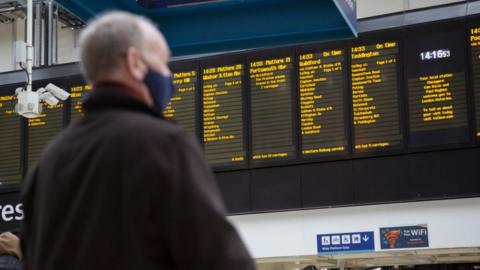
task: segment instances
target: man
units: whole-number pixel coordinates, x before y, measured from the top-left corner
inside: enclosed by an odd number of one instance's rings
[[[165,108],[174,90],[167,62],[170,53],[165,40],[152,23],[142,17],[120,12],[114,12],[103,15],[91,22],[81,35],[81,63],[84,74],[95,89],[84,103],[85,116],[69,126],[46,147],[36,168],[28,174],[23,192],[25,218],[22,242],[25,269],[62,270],[128,269],[133,270],[164,269],[247,270],[254,269],[252,261],[237,233],[225,217],[225,210],[218,191],[198,144],[180,128],[164,120],[157,112]]]
[[[7,231],[0,234],[0,270],[18,270],[22,269],[21,260],[22,256],[20,248],[20,241],[18,237],[11,232]]]

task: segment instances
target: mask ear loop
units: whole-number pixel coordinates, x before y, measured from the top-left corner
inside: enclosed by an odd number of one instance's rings
[[[167,63],[168,75],[164,75],[163,73],[156,70],[151,67],[152,66],[147,63],[149,62],[145,60],[147,59],[142,55],[144,54],[140,53],[140,57],[142,61],[147,67],[147,69],[152,69],[156,71],[156,72],[160,74],[164,77],[167,78],[171,78],[173,81],[173,74],[169,68]]]
[[[146,59],[141,51],[137,49],[139,53],[141,62],[143,62],[143,63],[147,68],[147,72],[145,73],[144,80],[148,73],[148,70],[152,68],[151,67],[146,60]],[[121,57],[124,58],[125,61],[127,57],[127,51],[121,53]],[[134,46],[133,48],[135,48]]]

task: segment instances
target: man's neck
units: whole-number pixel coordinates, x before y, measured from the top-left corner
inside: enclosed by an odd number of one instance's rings
[[[147,101],[149,101],[148,97],[146,97],[144,92],[143,89],[138,89],[141,87],[134,87],[123,82],[115,81],[111,80],[113,81],[104,81],[96,83],[93,85],[93,89],[99,89],[104,88],[113,89],[136,99],[149,106],[151,106],[151,104]]]

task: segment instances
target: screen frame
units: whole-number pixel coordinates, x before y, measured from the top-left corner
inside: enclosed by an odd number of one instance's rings
[[[59,87],[63,89],[67,89],[68,85],[68,81],[64,81],[63,78],[68,80],[69,76],[66,77],[57,77],[49,79],[38,80],[34,80],[32,84],[32,88],[36,89],[37,85],[44,86],[48,84],[48,83],[52,83]],[[28,171],[33,167],[29,167],[29,165],[34,166],[38,161],[33,164],[29,164],[29,142],[30,132],[28,126],[28,121],[26,118],[24,122],[25,138],[24,144],[25,146],[25,162],[24,160],[26,170]],[[68,125],[67,114],[69,103],[65,102],[59,101],[59,104],[64,104],[61,112],[62,120],[62,124],[59,132],[54,134],[50,139],[50,141],[58,135]],[[47,147],[48,143],[42,147]],[[43,106],[47,106],[44,103]]]
[[[24,117],[18,116],[20,131],[19,130],[20,137],[18,138],[19,142],[19,172],[20,180],[18,183],[14,183],[4,184],[0,185],[0,192],[4,192],[2,191],[8,192],[17,188],[21,187],[22,180],[25,176],[27,172],[26,161],[26,146],[25,142],[26,130],[26,120]],[[7,91],[10,89],[14,90],[25,85],[25,83],[10,83],[12,84],[0,85],[0,95],[8,95]]]
[[[415,146],[411,144],[410,137],[411,135],[409,109],[410,105],[408,101],[409,96],[407,71],[407,61],[404,61],[402,69],[403,73],[403,80],[405,92],[405,110],[404,115],[406,118],[407,140],[407,145],[408,153],[426,152],[440,150],[459,149],[467,147],[472,145],[472,141],[471,136],[473,127],[472,122],[471,94],[473,91],[470,73],[471,71],[470,48],[468,40],[467,22],[465,18],[456,19],[452,19],[413,25],[404,28],[405,33],[403,39],[405,43],[411,35],[412,36],[433,33],[437,27],[443,32],[450,30],[463,30],[463,35],[462,44],[465,49],[464,53],[466,69],[465,70],[465,104],[467,107],[467,127],[469,135],[469,139],[465,142],[440,144],[425,146]],[[402,51],[406,53],[405,48]]]
[[[409,148],[408,105],[408,92],[405,85],[406,77],[404,73],[406,68],[404,53],[404,46],[405,36],[408,31],[416,31],[424,27],[436,27],[452,23],[452,19],[442,21],[431,22],[409,26],[364,33],[356,40],[342,40],[329,43],[325,42],[310,44],[304,44],[278,48],[272,48],[222,54],[191,59],[180,60],[170,62],[172,66],[190,66],[194,62],[200,77],[202,72],[200,63],[223,58],[228,58],[233,56],[242,58],[244,66],[244,105],[243,105],[245,121],[244,139],[246,140],[246,167],[238,167],[212,168],[216,172],[234,172],[240,170],[249,175],[254,169],[268,167],[293,166],[305,164],[320,164],[324,161],[331,161],[324,159],[310,159],[306,160],[301,158],[301,141],[299,125],[298,82],[298,54],[305,48],[312,47],[321,50],[340,43],[345,53],[345,70],[347,74],[345,84],[345,91],[349,110],[347,114],[349,119],[346,123],[346,127],[351,132],[347,135],[351,148],[353,144],[353,139],[351,103],[351,76],[350,72],[351,58],[351,47],[359,43],[380,42],[380,37],[384,40],[393,37],[398,41],[399,51],[397,66],[398,91],[399,107],[399,117],[403,141],[402,140],[403,149],[373,151],[368,153],[354,153],[350,148],[350,154],[346,157],[331,159],[352,162],[365,158],[378,158],[386,156],[399,156],[411,154],[421,154],[433,151],[440,153],[452,150],[473,149],[480,147],[480,139],[474,139],[474,132],[470,132],[472,137],[471,144],[462,146],[454,145],[447,147],[443,145],[426,149],[413,149]],[[292,58],[294,63],[292,77],[292,91],[295,95],[292,99],[292,113],[296,112],[293,118],[293,126],[296,154],[294,159],[251,165],[250,124],[251,124],[250,105],[249,56],[254,55],[265,56],[265,51],[293,51]],[[465,74],[469,123],[470,130],[474,131],[476,110],[473,95],[473,85],[470,47],[468,41],[470,27],[474,24],[480,22],[480,15],[474,15],[467,18],[456,19],[460,21],[465,21],[465,26],[466,70]],[[82,75],[78,72],[73,74],[73,70],[77,70],[77,64],[67,64],[37,70],[36,81],[53,81],[57,79],[64,79],[69,80]],[[202,121],[199,106],[201,106],[202,88],[199,84],[203,81],[199,78],[197,85],[196,107],[197,137],[202,140],[198,133],[202,130],[199,126]],[[22,166],[22,174],[26,175],[26,120],[22,118]],[[19,184],[0,186],[0,193],[5,193]],[[433,198],[417,197],[402,201],[414,201]],[[19,77],[24,74],[20,72],[9,74],[14,77]],[[64,111],[68,113],[69,104],[65,103]],[[363,202],[357,202],[353,205],[363,205]],[[70,114],[65,118],[70,122]],[[448,198],[460,197],[453,195]]]
[[[402,140],[399,146],[393,147],[389,147],[386,149],[379,149],[362,152],[354,152],[355,142],[355,130],[353,122],[353,109],[351,109],[350,127],[351,129],[351,145],[353,159],[357,158],[378,157],[395,155],[407,153],[407,134],[405,112],[406,114],[405,106],[406,102],[404,90],[405,89],[403,75],[403,38],[404,28],[396,28],[392,29],[370,32],[360,34],[357,39],[351,40],[350,39],[347,45],[348,51],[348,64],[350,70],[351,67],[351,48],[356,46],[373,44],[385,42],[393,40],[397,42],[398,46],[398,60],[396,64],[397,80],[397,88],[399,123],[399,131],[401,132]],[[349,70],[349,75],[348,96],[351,108],[353,103],[351,92],[351,71]]]
[[[194,137],[201,143],[201,135],[200,131],[201,123],[201,115],[200,111],[201,107],[200,95],[198,93],[202,92],[200,86],[201,84],[201,77],[199,64],[199,60],[182,60],[169,63],[169,68],[172,74],[176,72],[186,71],[190,71],[195,70],[197,73],[197,81],[195,86],[196,88],[194,99],[194,119],[195,123],[194,130]]]
[[[243,145],[245,153],[245,158],[244,162],[219,164],[211,165],[212,169],[216,172],[233,171],[235,170],[248,169],[250,164],[249,129],[248,123],[249,115],[247,100],[247,87],[248,71],[244,53],[233,53],[222,55],[211,56],[199,60],[199,72],[200,76],[199,81],[199,94],[200,106],[199,119],[200,129],[199,129],[201,145],[205,147],[203,139],[203,110],[204,112],[203,103],[203,70],[210,67],[237,64],[242,64],[243,68],[242,85],[241,89],[242,93],[242,105],[241,103],[243,118],[242,128],[243,130]]]
[[[321,43],[304,44],[296,46],[296,60],[297,84],[296,88],[297,98],[297,124],[298,158],[300,163],[305,164],[318,162],[351,159],[352,157],[352,129],[350,123],[352,113],[351,106],[351,101],[349,89],[350,81],[349,69],[350,69],[348,46],[347,47],[348,42],[343,40],[336,41]],[[343,94],[344,118],[343,116],[344,126],[344,130],[347,143],[345,151],[335,154],[325,156],[317,155],[313,155],[309,157],[302,155],[302,139],[300,123],[300,110],[301,110],[299,102],[299,75],[300,77],[299,61],[300,55],[306,53],[315,53],[330,50],[335,49],[342,49],[344,56],[342,75],[344,80],[342,88]]]
[[[473,68],[472,55],[472,50],[469,41],[470,33],[470,29],[474,27],[480,27],[480,15],[473,15],[465,18],[466,31],[467,39],[466,41],[468,54],[467,55],[467,63],[468,71],[466,74],[468,78],[467,85],[467,89],[470,89],[467,92],[467,104],[469,107],[468,111],[470,116],[470,127],[471,141],[473,146],[480,146],[480,137],[476,136],[477,126],[477,117],[477,112],[480,116],[480,108],[476,108],[477,101],[480,105],[480,99],[478,102],[475,97],[475,88]],[[480,84],[476,87],[480,88]],[[480,132],[480,125],[478,128]]]
[[[247,69],[246,73],[248,76],[247,81],[248,113],[249,117],[247,121],[249,128],[249,151],[250,155],[248,157],[250,164],[250,168],[272,167],[276,166],[300,164],[299,155],[298,128],[299,124],[297,112],[298,102],[297,91],[292,91],[297,89],[298,73],[296,64],[298,60],[294,46],[286,46],[286,47],[262,49],[249,52],[245,58],[247,65]],[[290,86],[292,90],[290,94],[291,98],[292,118],[292,145],[295,147],[293,156],[290,158],[279,160],[263,160],[255,161],[252,159],[253,153],[253,149],[252,138],[253,132],[251,127],[252,119],[251,107],[252,103],[251,92],[250,67],[250,63],[256,61],[272,58],[281,58],[284,57],[292,57],[292,62],[291,79]]]
[[[71,93],[71,87],[72,87],[79,84],[85,85],[89,83],[87,81],[82,74],[79,75],[72,75],[67,77],[68,82],[66,84],[66,89],[64,89],[70,93]],[[67,117],[66,127],[67,126],[72,123],[72,117],[71,119],[72,113],[71,107],[72,105],[72,101],[70,97],[65,103],[66,107],[67,107],[66,111]]]

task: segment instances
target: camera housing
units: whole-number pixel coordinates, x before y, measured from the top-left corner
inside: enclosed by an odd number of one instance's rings
[[[18,102],[15,107],[15,111],[20,115],[27,118],[34,118],[39,116],[42,112],[42,106],[40,102],[40,96],[38,92],[28,91],[18,91],[18,88],[17,91],[17,96]]]
[[[51,83],[49,83],[45,88],[46,92],[47,91],[57,98],[63,101],[65,101],[70,95],[71,94],[61,88]]]
[[[40,97],[40,99],[44,101],[48,104],[50,105],[54,105],[58,104],[59,100],[55,97],[49,92],[44,88],[41,88],[36,91],[39,93]]]
[[[42,101],[52,106],[58,104],[59,100],[65,101],[71,94],[50,82],[45,88],[40,88],[36,91],[27,91],[23,88],[19,88],[15,90],[17,97],[18,101],[15,107],[16,112],[20,115],[27,118],[34,118],[39,116],[42,112]]]

